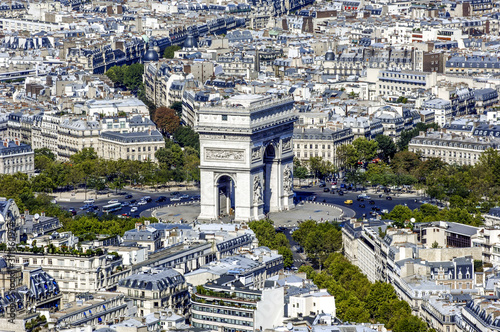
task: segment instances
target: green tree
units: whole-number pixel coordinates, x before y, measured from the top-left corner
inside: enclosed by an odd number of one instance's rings
[[[380,156],[383,160],[387,162],[392,159],[397,151],[397,149],[396,145],[391,137],[384,135],[377,135],[375,139],[378,145],[378,149],[381,151]]]
[[[331,162],[323,160],[322,157],[310,157],[309,162],[309,166],[311,173],[313,173],[315,177],[320,178],[318,179],[323,179],[331,174],[335,172],[335,168]]]
[[[181,118],[182,118],[182,102],[174,102],[170,107],[170,108],[175,110],[178,117]]]
[[[351,144],[345,144],[347,145],[342,145],[338,147],[336,151],[337,157],[341,166],[346,169],[351,169],[355,167],[360,158],[360,155],[356,148]]]
[[[174,52],[180,50],[181,48],[180,46],[176,45],[173,45],[166,47],[164,51],[163,57],[169,59],[173,59],[174,57]]]
[[[365,162],[369,162],[370,161],[377,155],[378,145],[377,141],[373,140],[369,140],[363,137],[359,137],[352,142],[352,144],[357,151],[359,155],[359,161]]]
[[[394,326],[393,331],[396,332],[427,332],[427,326],[425,322],[415,316],[409,315],[405,317],[404,317],[395,323]]]
[[[35,149],[34,151],[35,157],[38,156],[44,156],[48,158],[52,161],[54,161],[56,160],[56,156],[55,155],[50,149],[45,147],[46,148]]]
[[[308,173],[308,171],[306,167],[302,166],[300,161],[298,158],[294,158],[293,165],[294,165],[293,174],[295,178],[304,179],[307,177]]]
[[[200,149],[199,146],[199,135],[194,130],[189,127],[185,126],[179,126],[177,130],[174,133],[174,137],[177,142],[179,142],[180,146],[185,147],[191,147],[198,151],[198,153]]]

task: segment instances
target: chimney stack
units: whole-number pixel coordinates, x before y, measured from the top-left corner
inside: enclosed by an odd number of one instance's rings
[[[4,140],[3,145],[5,146],[3,147],[8,147],[9,140],[7,138],[5,139]]]
[[[18,138],[16,137],[14,140],[15,143],[18,147],[20,144],[20,142]]]

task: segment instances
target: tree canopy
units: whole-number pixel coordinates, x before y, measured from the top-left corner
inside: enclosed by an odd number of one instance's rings
[[[181,48],[180,46],[176,45],[173,45],[166,47],[163,54],[163,57],[169,59],[173,59],[174,57],[174,52],[180,50]]]
[[[284,265],[285,268],[288,268],[292,266],[294,261],[293,259],[293,255],[291,251],[289,241],[283,233],[276,233],[273,224],[272,220],[261,220],[257,221],[253,221],[249,223],[249,226],[255,234],[260,246],[265,246],[278,251],[283,257]]]
[[[298,271],[305,272],[308,278],[312,279],[318,288],[325,289],[336,298],[337,316],[344,321],[360,323],[383,323],[387,329],[392,329],[399,332],[427,332],[427,324],[419,318],[412,315],[410,306],[404,301],[398,299],[393,286],[382,282],[371,283],[362,272],[339,253],[331,253],[324,263],[324,270],[320,273],[316,272],[311,266],[302,266]]]

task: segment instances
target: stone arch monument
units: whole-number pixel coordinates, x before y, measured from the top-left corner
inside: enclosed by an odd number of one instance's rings
[[[293,150],[292,145],[293,125],[297,118],[293,105],[293,99],[256,95],[238,95],[223,101],[216,105],[198,110],[195,129],[200,136],[201,212],[198,220],[215,220],[222,214],[234,214],[235,221],[246,221],[262,219],[266,213],[290,209],[293,205]]]

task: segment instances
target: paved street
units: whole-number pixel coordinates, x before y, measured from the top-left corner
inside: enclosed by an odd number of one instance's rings
[[[144,205],[137,206],[137,211],[130,213],[131,207],[127,206],[123,206],[121,210],[113,212],[114,215],[128,214],[134,217],[139,217],[143,211],[154,207],[171,204],[173,196],[170,194],[176,191],[189,196],[198,195],[200,191],[192,190],[183,190],[167,191],[163,190],[153,191],[146,191],[138,189],[133,189],[127,188],[123,190],[121,195],[111,192],[103,195],[99,195],[87,193],[86,197],[89,199],[91,198],[95,200],[94,205],[97,205],[99,209],[98,214],[102,214],[101,210],[103,206],[108,204],[111,199],[116,199],[120,202],[135,200],[138,201],[145,196],[151,197],[152,201]],[[83,201],[86,199],[84,192],[79,192],[72,196],[73,192],[65,192],[65,193],[53,195],[61,207],[66,210],[72,208],[76,209],[78,215],[86,214],[86,210],[79,209],[84,205]],[[165,196],[166,200],[162,202],[156,202],[155,200],[161,196]],[[189,201],[189,198],[185,199],[182,199],[177,203],[182,202]],[[125,199],[126,194],[132,195],[132,198]],[[150,216],[150,213],[146,213],[145,216]]]
[[[152,201],[145,205],[138,206],[136,211],[131,216],[151,216],[149,209],[176,203],[186,202],[190,199],[183,199],[179,201],[173,202],[171,193],[177,191],[188,196],[199,195],[199,190],[180,190],[168,191],[164,190],[150,191],[127,188],[122,191],[122,195],[110,192],[103,195],[90,192],[79,191],[75,194],[71,192],[58,193],[53,195],[61,207],[66,210],[72,208],[76,209],[78,215],[85,214],[87,210],[79,210],[84,205],[83,201],[87,198],[95,199],[95,203],[100,209],[112,199],[116,199],[121,202],[134,200],[138,201],[145,196],[150,196]],[[316,203],[324,202],[337,205],[343,212],[343,218],[360,217],[364,214],[368,215],[372,207],[376,206],[382,210],[386,209],[390,211],[395,206],[399,204],[407,204],[409,208],[416,209],[422,204],[414,201],[420,196],[407,194],[399,195],[389,194],[392,200],[386,200],[387,194],[380,198],[378,193],[368,191],[367,193],[376,204],[370,205],[368,201],[358,202],[356,196],[362,192],[347,192],[342,196],[328,192],[324,192],[324,188],[317,186],[306,188],[296,188],[296,197],[299,202],[314,197]],[[280,214],[270,214],[270,218],[280,225],[293,227],[297,225],[297,221],[311,218],[317,220],[333,220],[339,217],[339,211],[326,206],[307,204],[299,205],[298,209]],[[192,221],[198,213],[199,203],[193,211],[193,206],[187,207],[170,207],[166,209],[160,209],[157,216],[165,220],[178,221],[182,219]],[[120,210],[112,213],[119,215],[130,212],[130,207],[125,206]],[[166,196],[165,202],[154,202],[160,196]],[[354,204],[348,205],[343,203],[347,200],[352,200]],[[134,196],[125,200],[125,193]]]

